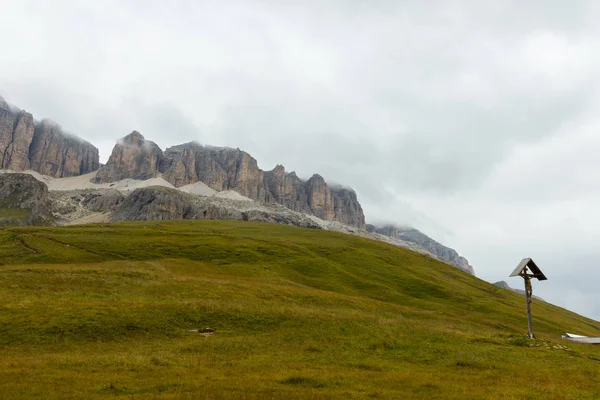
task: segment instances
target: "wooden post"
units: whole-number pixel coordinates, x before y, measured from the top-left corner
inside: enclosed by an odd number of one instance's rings
[[[523,276],[525,283],[525,289],[526,305],[528,321],[528,335],[529,339],[534,339],[532,328],[531,304],[532,300],[532,287],[530,277],[525,275]]]
[[[535,278],[541,281],[547,280],[547,278],[531,258],[524,258],[510,275],[512,277],[520,276],[524,279],[526,304],[528,323],[528,339],[534,339],[532,328],[531,301],[532,303],[532,291],[531,278]]]

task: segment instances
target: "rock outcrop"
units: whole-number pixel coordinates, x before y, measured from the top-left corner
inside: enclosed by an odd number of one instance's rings
[[[106,165],[101,168],[93,179],[94,182],[99,183],[113,182],[127,178],[144,180],[156,177],[159,172],[161,163],[164,157],[161,149],[153,142],[146,140],[138,131],[134,131],[117,142]]]
[[[361,228],[367,227],[366,226],[364,213],[358,200],[357,195],[352,189],[332,187],[331,194],[333,199],[334,213],[334,220],[335,220],[344,224]]]
[[[66,177],[84,174],[95,171],[99,168],[99,158],[98,149],[89,143],[78,138],[64,133],[58,125],[46,120],[37,124],[30,113],[10,107],[5,101],[0,98],[0,169],[8,169],[16,171],[24,171],[30,169],[45,175],[56,177]]]
[[[306,190],[305,182],[298,178],[295,172],[287,173],[282,165],[277,165],[273,170],[264,172],[264,180],[266,197],[265,201],[280,204],[290,209],[300,212],[311,213]]]
[[[263,181],[263,171],[258,168],[257,161],[247,153],[238,149],[203,146],[194,142],[168,148],[164,153],[165,159],[162,170],[164,179],[177,187],[200,181],[217,191],[233,190],[253,200],[264,201],[265,197]]]
[[[32,115],[23,111],[19,111],[13,112],[7,103],[0,98],[0,168],[18,171],[22,171],[30,169],[30,162],[29,149],[33,139],[35,126]]]
[[[239,201],[214,197],[207,198],[183,193],[175,189],[155,186],[137,189],[128,196],[112,213],[109,220],[113,222],[126,221],[142,221],[188,219],[221,220],[238,220],[276,223],[316,229],[323,229],[322,225],[305,214],[292,211],[280,205],[257,205],[258,203]]]
[[[4,173],[0,175],[0,225],[22,225],[45,224],[50,221],[50,217],[51,203],[48,197],[48,189],[46,185],[28,174],[14,173]]]
[[[315,174],[306,182],[306,190],[309,208],[314,215],[324,220],[333,220],[335,216],[331,191],[322,176]]]
[[[81,205],[95,212],[102,212],[111,211],[124,201],[125,197],[119,190],[109,189],[109,190],[97,192],[93,191],[86,193],[81,200]]]
[[[424,249],[440,260],[445,262],[473,275],[474,275],[474,269],[465,258],[461,256],[453,249],[446,247],[414,228],[401,228],[390,225],[379,227],[369,224],[366,229],[370,232],[376,233],[396,239],[415,244]]]
[[[500,281],[493,283],[493,285],[504,289],[513,290],[506,281]]]
[[[280,204],[294,211],[311,214],[325,220],[336,221],[360,228],[365,226],[364,214],[355,192],[348,189],[330,187],[320,175],[315,175],[307,181],[300,180],[294,172],[287,174],[284,167],[279,164],[274,170],[265,172],[260,169],[256,160],[249,154],[239,149],[204,146],[194,142],[171,147],[163,152],[155,143],[148,141],[136,131],[120,140],[114,148],[107,164],[103,166],[92,181],[98,183],[107,183],[127,178],[140,179],[149,179],[160,175],[167,181],[176,187],[202,182],[214,190],[219,191],[233,190],[244,196],[256,201]]]
[[[187,219],[195,219],[196,212],[191,200],[190,196],[175,189],[156,186],[152,187],[137,189],[126,198],[120,205],[110,219],[111,222],[127,221],[168,220]]]
[[[60,126],[50,121],[45,120],[36,126],[33,139],[31,143],[29,151],[30,159],[30,169],[38,172],[44,175],[55,177],[66,177],[82,175],[99,169],[99,156],[98,149],[89,143],[79,138],[64,133]]]
[[[354,191],[350,189],[329,186],[320,175],[315,174],[306,182],[298,178],[295,172],[287,173],[282,165],[278,165],[271,171],[264,172],[265,191],[267,195],[266,201],[281,204],[295,211],[308,213],[325,220],[333,220],[348,225],[360,228],[365,228],[365,217],[361,206]]]

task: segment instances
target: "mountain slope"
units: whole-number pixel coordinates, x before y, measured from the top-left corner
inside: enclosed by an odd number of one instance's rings
[[[597,380],[600,363],[600,349],[560,341],[564,330],[591,336],[600,335],[600,324],[549,304],[533,301],[535,342],[525,340],[526,322],[522,297],[420,254],[383,243],[337,233],[269,224],[211,221],[172,221],[50,228],[13,228],[0,231],[0,349],[0,393],[9,398],[192,398],[316,399],[341,398],[552,399],[566,398],[593,399],[600,395]],[[196,332],[207,327],[216,330],[211,336]]]
[[[525,296],[525,290],[521,289],[513,288],[505,281],[500,281],[493,283],[493,285],[502,288],[513,291],[522,295]],[[533,295],[533,298],[536,299],[544,301],[541,297]]]
[[[441,261],[445,262],[473,275],[475,274],[473,267],[469,264],[468,260],[461,256],[453,249],[449,248],[434,240],[418,230],[413,228],[406,227],[402,228],[390,225],[379,227],[369,224],[366,228],[369,232],[378,234],[398,240],[414,244],[423,249]]]

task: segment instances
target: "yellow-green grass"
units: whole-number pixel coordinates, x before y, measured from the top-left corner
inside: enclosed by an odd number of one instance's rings
[[[535,341],[525,340],[526,323],[524,298],[424,256],[386,244],[343,234],[277,225],[240,222],[182,221],[47,228],[16,228],[0,230],[0,399],[108,399],[327,399],[331,398],[524,399],[600,399],[600,348],[564,342],[559,336],[565,331],[600,336],[600,323],[540,301],[533,302]],[[216,329],[212,337],[189,331],[207,327]]]
[[[31,215],[31,211],[26,209],[14,208],[0,207],[0,227],[3,226],[13,225],[23,220],[27,217]]]

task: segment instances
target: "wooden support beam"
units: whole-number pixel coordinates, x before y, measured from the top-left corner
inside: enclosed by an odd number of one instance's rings
[[[532,328],[531,304],[532,300],[532,289],[531,280],[529,276],[523,276],[525,283],[525,289],[526,305],[528,321],[528,335],[529,339],[534,339]]]
[[[547,278],[531,258],[524,258],[519,264],[516,269],[512,272],[510,276],[520,276],[524,279],[525,287],[525,292],[528,326],[528,336],[530,339],[534,339],[532,328],[531,301],[532,303],[532,289],[531,280],[532,278],[540,280],[547,280]]]

